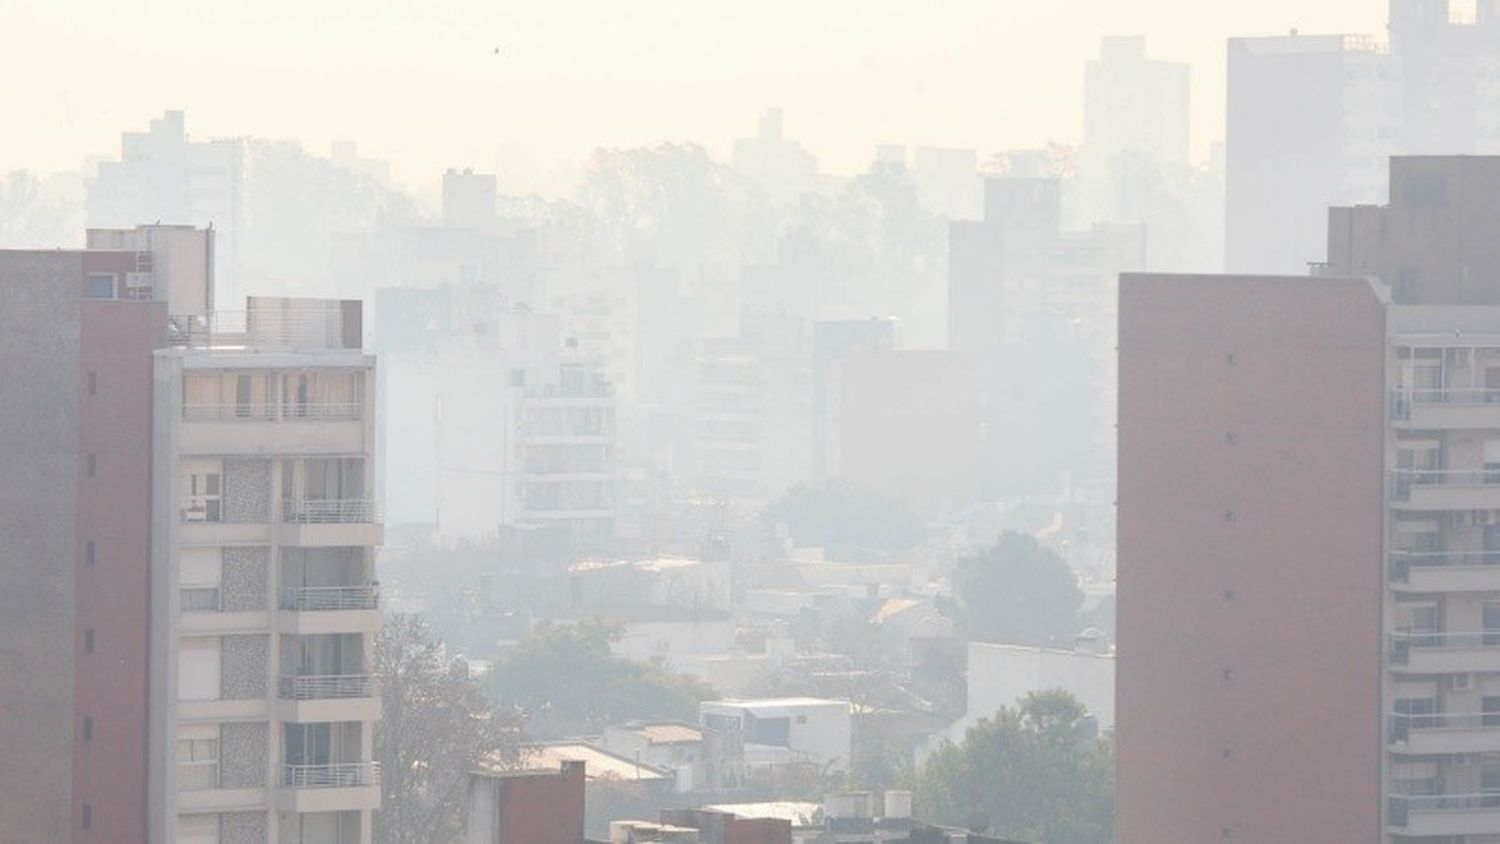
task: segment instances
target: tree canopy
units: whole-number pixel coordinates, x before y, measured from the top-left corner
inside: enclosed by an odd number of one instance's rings
[[[657,667],[615,656],[609,647],[620,631],[618,627],[598,620],[572,625],[541,624],[497,665],[494,677],[494,692],[501,706],[521,712],[531,737],[554,737],[596,732],[607,724],[646,718],[661,718],[697,721],[697,703],[714,695],[713,689],[692,678],[671,674]]]
[[[993,718],[984,720],[968,731],[962,745],[945,744],[928,758],[917,779],[916,800],[933,821],[1017,839],[1052,844],[1107,844],[1113,840],[1113,745],[1110,737],[1098,737],[1096,725],[1078,701],[1063,690],[1029,694],[1016,708],[1003,707]]]
[[[382,718],[375,726],[374,742],[376,758],[381,762],[382,810],[377,813],[373,839],[381,844],[445,844],[462,836],[468,773],[496,753],[502,758],[514,753],[516,732],[505,720],[494,716],[482,686],[471,679],[465,663],[448,659],[442,645],[431,637],[424,623],[417,616],[393,616],[387,619],[373,646],[373,670],[381,679]]]
[[[1065,644],[1082,629],[1079,612],[1084,597],[1074,575],[1063,559],[1029,535],[1006,531],[991,547],[980,553],[960,560],[954,574],[954,591],[962,621],[970,636],[976,639],[1034,645]]]

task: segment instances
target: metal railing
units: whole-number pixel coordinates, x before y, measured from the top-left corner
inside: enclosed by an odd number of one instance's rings
[[[1393,500],[1402,501],[1408,500],[1412,487],[1477,487],[1500,486],[1500,467],[1462,470],[1436,469],[1397,469],[1390,472],[1390,493]]]
[[[358,402],[319,402],[290,402],[279,404],[273,402],[184,405],[182,411],[183,420],[195,422],[246,421],[288,421],[357,420],[363,417],[363,404]]]
[[[1465,730],[1495,728],[1500,727],[1500,712],[1466,712],[1462,713],[1393,713],[1388,716],[1392,741],[1404,741],[1412,730]]]
[[[356,420],[362,418],[364,406],[360,402],[351,402],[314,401],[310,402],[293,402],[283,404],[280,419],[285,420]]]
[[[365,698],[375,697],[375,680],[370,675],[358,674],[342,675],[293,675],[280,677],[279,698],[291,700],[315,700]]]
[[[283,522],[303,524],[378,524],[382,522],[383,510],[382,503],[372,499],[307,499],[301,500],[287,499],[283,501],[282,516]]]
[[[232,349],[264,347],[334,349],[344,348],[342,309],[335,304],[281,308],[265,308],[248,311],[217,311],[204,315],[180,315],[169,319],[168,340],[173,345],[205,349],[221,348]]]
[[[379,785],[379,762],[355,762],[349,763],[314,765],[302,765],[284,764],[282,772],[282,786],[292,788],[341,788]]]
[[[180,612],[218,612],[222,609],[220,588],[216,585],[185,585],[180,588]]]
[[[1405,583],[1409,578],[1412,569],[1470,569],[1489,566],[1500,566],[1500,551],[1481,551],[1461,552],[1439,551],[1392,551],[1389,555],[1389,567],[1392,581]]]
[[[1390,395],[1391,417],[1396,420],[1409,420],[1413,406],[1439,405],[1478,406],[1500,404],[1500,389],[1486,388],[1429,388],[1425,389],[1403,389],[1393,390]]]
[[[1428,812],[1500,810],[1500,793],[1481,793],[1477,794],[1456,794],[1388,795],[1388,822],[1394,826],[1406,826],[1410,812]]]
[[[220,495],[200,496],[188,495],[180,498],[180,521],[187,523],[217,523],[222,521],[222,509]]]
[[[294,587],[281,589],[279,607],[284,610],[303,612],[315,611],[366,610],[378,608],[379,598],[379,584],[373,582],[368,584],[347,586],[315,587]]]
[[[200,405],[184,404],[182,410],[182,418],[187,421],[201,422],[246,420],[251,421],[263,421],[275,418],[275,404],[262,402],[238,403],[204,404]]]
[[[214,789],[219,787],[219,760],[210,760],[206,761],[177,761],[177,787],[181,790],[197,790]]]
[[[1394,662],[1403,664],[1407,662],[1411,650],[1419,649],[1466,649],[1500,647],[1500,629],[1475,632],[1435,632],[1425,631],[1396,633],[1391,638],[1391,657]]]

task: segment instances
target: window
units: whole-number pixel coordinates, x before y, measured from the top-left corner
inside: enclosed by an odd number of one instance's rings
[[[178,651],[178,700],[219,700],[221,687],[221,650],[219,638],[182,638]]]
[[[95,641],[95,633],[93,629],[86,629],[84,635],[84,649],[86,653],[91,653],[94,651]]]
[[[89,453],[86,458],[87,476],[91,478],[96,477],[97,463],[96,455]]]
[[[220,481],[221,477],[218,472],[189,473],[184,479],[185,494],[182,504],[182,521],[187,522],[221,522],[220,498],[221,494]]]
[[[89,395],[97,395],[97,372],[93,371],[89,371],[87,382]]]
[[[93,816],[91,804],[83,803],[81,811],[81,824],[84,829],[89,829],[92,825],[92,816]]]
[[[106,300],[115,298],[116,275],[112,273],[88,273],[85,298]]]
[[[94,730],[94,723],[91,716],[85,716],[83,722],[83,739],[86,741],[92,741]]]
[[[202,734],[180,734],[177,743],[177,776],[179,788],[183,790],[198,790],[218,787],[218,738],[210,734],[214,727],[207,727]]]
[[[88,539],[85,546],[85,564],[91,567],[95,565],[96,559],[96,549],[94,541]]]

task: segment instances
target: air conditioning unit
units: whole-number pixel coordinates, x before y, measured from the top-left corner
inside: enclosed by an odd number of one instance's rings
[[[128,272],[124,274],[125,276],[125,286],[128,288],[134,288],[151,287],[153,282],[152,274],[149,272]]]
[[[1469,691],[1472,687],[1472,675],[1467,673],[1462,673],[1449,676],[1449,691]]]

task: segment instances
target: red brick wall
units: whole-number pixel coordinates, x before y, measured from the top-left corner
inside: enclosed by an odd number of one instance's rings
[[[580,844],[584,841],[585,797],[585,779],[583,765],[565,768],[561,775],[508,777],[504,779],[500,797],[500,836],[498,844]]]
[[[1348,842],[1379,840],[1383,399],[1384,310],[1365,281],[1332,279],[1126,275],[1120,286],[1120,392],[1118,537],[1117,840],[1123,844],[1232,840]]]
[[[165,306],[151,303],[84,301],[82,319],[76,585],[73,786],[74,841],[125,844],[146,841],[150,585],[151,405],[152,351],[165,335]],[[118,255],[86,256],[85,269],[117,269],[89,264]],[[81,828],[83,803],[91,806],[92,827]],[[86,564],[86,542],[95,542],[95,565]],[[92,719],[93,737],[84,741],[84,719]],[[95,476],[87,477],[87,457],[95,454]],[[87,630],[93,630],[93,653],[86,652]],[[89,373],[94,373],[96,390],[89,393]]]

